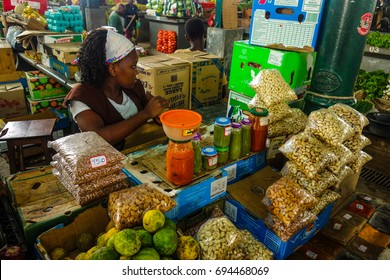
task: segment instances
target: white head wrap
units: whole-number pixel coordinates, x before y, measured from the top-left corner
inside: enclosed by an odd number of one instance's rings
[[[133,43],[128,39],[124,36],[117,33],[116,32],[109,29],[107,32],[106,45],[105,44],[106,52],[106,63],[109,64],[114,63],[119,61],[129,54],[129,53],[135,49],[135,47]]]

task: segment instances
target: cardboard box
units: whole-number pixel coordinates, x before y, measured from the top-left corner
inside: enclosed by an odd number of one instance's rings
[[[27,96],[27,102],[30,114],[33,114],[45,111],[45,110],[53,108],[59,110],[60,110],[65,114],[67,114],[67,110],[62,107],[62,103],[64,99],[65,98],[56,98],[50,99],[36,100],[38,101],[32,100],[30,96]]]
[[[62,74],[69,79],[74,79],[75,74],[78,70],[78,66],[76,65],[66,64],[58,60],[53,56],[51,57],[50,58],[50,68],[51,68],[57,71]]]
[[[229,83],[229,89],[250,97],[255,97],[255,92],[249,85],[255,76],[263,69],[278,69],[284,79],[298,95],[303,94],[307,87],[310,83],[316,57],[316,53],[308,53],[277,50],[251,45],[246,41],[237,41],[234,44]]]
[[[74,33],[76,34],[69,33],[63,34],[54,33],[49,35],[39,36],[37,38],[38,44],[37,51],[41,53],[45,53],[45,49],[44,44],[57,43],[55,44],[68,43],[73,43],[71,42],[81,43],[83,42],[83,38],[82,34],[80,34]]]
[[[25,91],[21,83],[17,82],[18,83],[0,84],[0,118],[9,118],[16,117],[27,114],[27,109],[25,97]]]
[[[26,77],[30,94],[32,100],[38,101],[42,99],[52,98],[59,97],[63,97],[67,94],[68,90],[52,78],[38,71],[31,72],[26,72]]]
[[[282,44],[285,46],[291,46],[301,48],[305,46],[310,46],[316,48],[317,42],[323,10],[325,0],[307,0],[303,1],[293,0],[269,0],[267,1],[253,1],[250,34],[250,44],[264,46],[272,44]]]
[[[275,255],[275,259],[285,259],[298,248],[307,242],[321,229],[326,225],[328,221],[333,208],[333,203],[326,207],[318,216],[316,221],[299,231],[289,240],[284,242],[272,231],[266,225],[264,220],[268,212],[266,206],[261,203],[262,200],[268,187],[280,177],[279,174],[268,167],[257,173],[228,187],[228,194],[225,205],[225,213],[233,222],[239,228],[246,229],[251,232],[253,236],[268,247]]]
[[[255,173],[263,168],[267,165],[266,156],[266,150],[258,153],[255,153],[249,156],[232,163],[230,163],[224,167],[222,169],[228,172],[228,176],[227,180],[229,185],[243,179],[243,178]]]
[[[52,167],[45,167],[12,175],[6,178],[6,187],[13,210],[17,213],[18,222],[29,246],[33,246],[38,236],[42,233],[61,223],[66,225],[73,221],[74,217],[80,213],[93,206],[100,204],[105,199],[101,199],[84,206],[80,206],[73,197],[58,180],[52,173]]]
[[[16,70],[12,48],[10,44],[4,40],[0,40],[0,74],[11,74],[15,72]]]
[[[36,244],[35,243],[37,250],[42,259],[50,259],[49,254],[52,249],[60,247],[65,249],[72,254],[77,256],[78,252],[76,243],[77,239],[81,234],[86,232],[91,234],[96,238],[100,233],[105,231],[105,228],[109,222],[109,218],[107,214],[107,209],[100,205],[86,210],[78,215],[73,222],[64,227],[61,227],[48,230],[39,235]]]
[[[190,63],[191,65],[191,107],[192,109],[217,103],[222,96],[222,85],[224,74],[224,59],[204,52],[196,51],[188,53],[180,53],[170,54],[169,57],[177,58]]]
[[[65,64],[72,63],[77,57],[80,50],[81,44],[81,43],[76,42],[72,42],[70,43],[63,43],[59,44],[55,43],[47,44],[45,45],[50,48],[48,55],[53,55],[57,60]]]
[[[190,90],[190,67],[189,63],[177,59],[173,59],[167,56],[151,56],[149,57],[141,57],[138,62],[137,66],[139,71],[138,77],[141,81],[145,89],[146,93],[149,93],[154,96],[162,96],[169,100],[170,105],[170,109],[190,109],[190,100],[189,96]]]

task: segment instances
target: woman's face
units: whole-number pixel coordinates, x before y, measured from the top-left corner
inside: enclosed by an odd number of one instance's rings
[[[115,70],[115,79],[117,83],[118,83],[120,87],[129,89],[133,88],[136,80],[136,76],[138,73],[137,68],[138,56],[135,50],[125,57],[125,58],[118,62],[114,64]]]

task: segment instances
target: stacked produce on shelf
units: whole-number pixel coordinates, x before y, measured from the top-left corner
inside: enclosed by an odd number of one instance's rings
[[[121,161],[125,159],[125,156],[119,152],[108,143],[95,132],[84,132],[64,137],[48,143],[49,147],[54,149],[57,153],[53,156],[53,160],[51,164],[54,168],[53,173],[81,206],[102,197],[106,196],[111,192],[123,189],[129,186],[126,180],[126,175],[121,171],[123,167]]]
[[[62,6],[57,9],[48,10],[48,11],[44,12],[48,22],[48,29],[55,32],[64,32],[68,29],[79,33],[83,31],[83,27],[82,14],[79,6],[73,6]]]
[[[170,54],[175,52],[177,48],[177,36],[175,31],[163,30],[159,30],[157,40],[157,51],[164,53]]]
[[[269,123],[268,128],[268,137],[274,137],[295,134],[303,130],[307,122],[307,117],[301,110],[290,108],[287,103],[297,99],[297,97],[295,93],[285,81],[278,70],[274,69],[266,69],[260,71],[253,80],[250,85],[256,93],[255,97],[250,102],[249,107],[258,107],[265,108],[269,111],[268,119]]]
[[[40,14],[39,13],[37,9],[31,7],[28,3],[29,2],[25,2],[25,3],[17,5],[14,10],[16,13],[20,14],[25,18],[29,20],[29,19],[33,19],[37,20],[45,26],[47,26],[48,23],[45,17]]]
[[[202,11],[202,7],[197,1],[193,0],[152,0],[148,1],[147,8],[155,11],[157,15],[161,15],[180,18],[185,17],[202,16],[203,12]]]
[[[366,100],[370,100],[383,97],[385,95],[385,91],[390,79],[390,73],[386,73],[382,70],[378,70],[370,72],[360,69],[359,73],[356,81],[354,91],[363,91]]]

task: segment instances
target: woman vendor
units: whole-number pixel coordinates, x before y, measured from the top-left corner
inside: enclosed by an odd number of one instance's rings
[[[81,76],[81,82],[66,95],[65,101],[75,121],[82,132],[89,131],[95,131],[107,141],[120,150],[123,149],[124,139],[149,120],[161,114],[168,106],[168,101],[160,96],[155,97],[146,94],[140,81],[136,78],[138,57],[133,43],[123,36],[111,30],[98,29],[91,32],[84,42],[80,50],[78,66]]]

